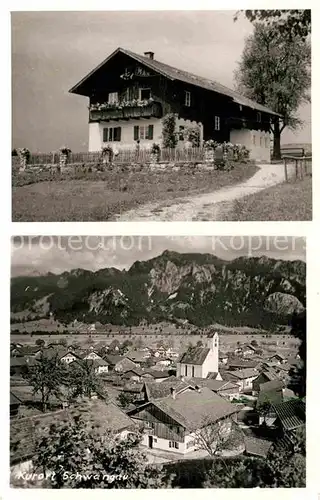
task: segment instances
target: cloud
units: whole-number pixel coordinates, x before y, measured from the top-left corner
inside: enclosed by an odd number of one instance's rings
[[[114,267],[121,269],[127,269],[137,260],[147,260],[159,255],[165,250],[176,251],[182,253],[207,253],[214,254],[223,259],[229,260],[242,256],[257,256],[266,255],[273,258],[286,260],[305,259],[305,238],[255,236],[251,237],[239,236],[234,237],[202,236],[117,236],[111,237],[87,236],[64,236],[20,237],[16,236],[12,241],[12,276],[43,274],[50,272],[57,274],[73,269],[80,268],[96,271],[103,268]]]

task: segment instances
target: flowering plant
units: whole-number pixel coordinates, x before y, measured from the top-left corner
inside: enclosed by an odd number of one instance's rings
[[[208,139],[210,140],[204,141],[204,147],[210,149],[210,148],[215,150],[219,145],[220,144],[216,141],[212,139]]]
[[[95,103],[90,105],[89,110],[92,111],[97,111],[95,110],[101,111],[109,109],[121,109],[129,107],[146,107],[153,103],[154,99],[152,98],[148,98],[150,99],[142,99],[144,100],[134,99],[128,100],[124,99],[117,102],[111,103],[107,102],[101,103]]]
[[[155,143],[154,142],[151,148],[151,154],[158,155],[160,155],[160,145],[159,145]]]
[[[19,148],[17,151],[19,157],[26,159],[28,161],[30,158],[31,153],[30,152],[27,148]]]
[[[69,155],[71,153],[71,149],[65,146],[63,146],[59,149],[60,153],[60,154],[65,155]]]

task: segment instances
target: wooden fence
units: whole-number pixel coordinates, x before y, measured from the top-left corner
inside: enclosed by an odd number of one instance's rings
[[[165,162],[182,163],[186,162],[195,163],[200,163],[204,162],[204,148],[188,148],[180,149],[176,148],[160,150],[160,162]],[[140,163],[153,163],[152,152],[148,149],[140,148],[142,149],[122,149],[113,156],[112,163],[117,164]],[[95,152],[85,152],[69,153],[67,164],[93,164],[102,162],[101,151]],[[28,162],[29,166],[52,165],[59,165],[59,152],[53,152],[51,153],[32,153]],[[215,159],[222,159],[222,150],[218,149],[215,152]],[[19,165],[19,157],[12,157],[13,165]],[[233,159],[233,153],[231,150],[228,154],[229,160]]]
[[[294,169],[293,178],[297,180],[301,180],[308,176],[312,176],[312,156],[305,156],[301,157],[289,155],[282,156],[284,164],[284,173],[286,182],[288,182],[291,176],[289,174],[289,165],[294,165]]]

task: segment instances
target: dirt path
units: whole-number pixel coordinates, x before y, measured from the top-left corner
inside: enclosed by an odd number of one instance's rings
[[[144,220],[167,221],[223,220],[223,215],[232,201],[263,190],[280,183],[284,181],[284,169],[282,164],[261,164],[257,172],[248,180],[239,184],[223,188],[211,193],[181,198],[177,200],[144,205],[116,216],[116,220],[121,221],[140,221]],[[288,172],[291,177],[294,169],[293,165],[288,165]]]

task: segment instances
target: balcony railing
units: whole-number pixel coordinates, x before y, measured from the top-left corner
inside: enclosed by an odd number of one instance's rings
[[[91,122],[114,120],[132,119],[147,118],[151,118],[153,117],[158,118],[162,118],[162,107],[160,103],[156,102],[152,102],[142,106],[132,104],[124,105],[117,107],[108,107],[100,109],[96,109],[93,107],[90,108],[89,116]]]

